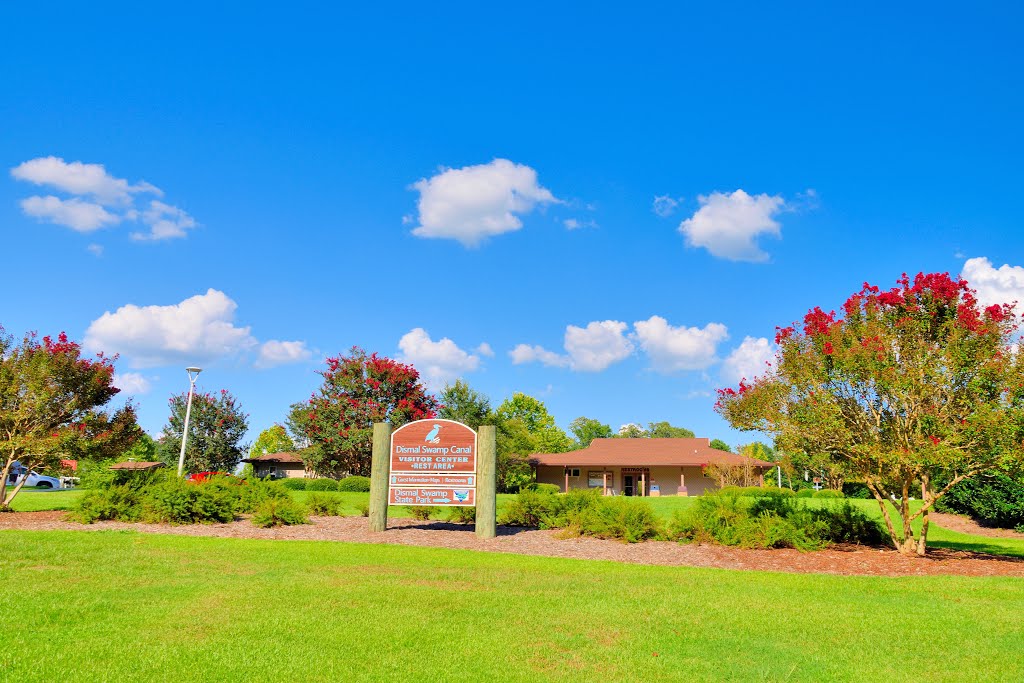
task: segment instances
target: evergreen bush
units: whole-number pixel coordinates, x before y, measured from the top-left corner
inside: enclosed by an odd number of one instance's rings
[[[285,525],[292,525],[307,524],[309,520],[301,507],[291,499],[269,498],[260,503],[253,515],[251,520],[254,525],[261,528],[268,528]]]
[[[447,520],[451,522],[462,524],[474,524],[476,519],[476,507],[454,506],[449,509]]]
[[[294,477],[290,478],[287,478],[280,480],[280,484],[285,488],[292,491],[302,491],[307,489],[307,480],[303,478]]]
[[[306,507],[310,514],[318,516],[340,516],[340,502],[337,497],[329,496],[314,492],[309,495],[305,503]]]

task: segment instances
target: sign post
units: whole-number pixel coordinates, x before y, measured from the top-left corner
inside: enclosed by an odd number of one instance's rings
[[[391,436],[391,426],[387,423],[375,423],[373,427],[373,437],[369,510],[370,532],[382,532],[386,530],[387,524],[389,457],[389,447]]]
[[[478,474],[475,529],[475,533],[480,538],[487,539],[496,537],[496,426],[481,426],[478,435],[479,441]]]

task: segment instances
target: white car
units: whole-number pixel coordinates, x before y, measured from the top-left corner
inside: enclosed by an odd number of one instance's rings
[[[33,470],[28,470],[16,461],[12,465],[7,482],[8,486],[14,486],[20,483],[23,478],[27,478],[24,486],[58,489],[62,487],[59,478],[42,475]]]

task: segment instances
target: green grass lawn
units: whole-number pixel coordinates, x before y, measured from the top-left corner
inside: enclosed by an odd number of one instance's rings
[[[31,489],[25,488],[16,496],[11,507],[16,511],[28,512],[33,511],[60,510],[67,510],[86,492],[81,489],[61,489],[57,490],[47,489]]]
[[[883,578],[785,574],[645,566],[399,546],[182,537],[122,532],[4,532],[0,532],[0,624],[0,679],[12,681],[454,681],[684,681],[867,681],[993,681],[1016,680],[1024,669],[1024,583],[1021,579],[942,577]]]

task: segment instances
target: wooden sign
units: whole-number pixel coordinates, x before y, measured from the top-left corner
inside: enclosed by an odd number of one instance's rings
[[[411,422],[394,431],[391,437],[390,473],[429,474],[463,474],[476,472],[477,448],[476,432],[464,424],[449,420],[435,419]]]
[[[441,487],[434,488],[400,487],[391,486],[389,490],[389,505],[424,506],[476,506],[475,488],[463,488]]]
[[[430,487],[436,486],[447,487],[474,487],[476,483],[476,476],[472,474],[461,474],[457,475],[445,474],[391,474],[390,479],[390,486],[399,486]]]
[[[394,431],[391,436],[390,448],[389,505],[432,506],[476,506],[477,433],[468,426],[451,420],[429,419],[409,423]]]

